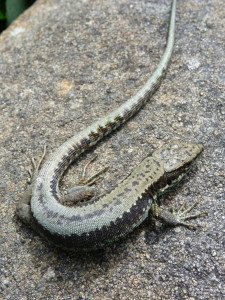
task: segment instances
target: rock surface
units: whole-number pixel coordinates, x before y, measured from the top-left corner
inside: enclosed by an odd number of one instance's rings
[[[173,57],[168,73],[160,88],[149,103],[129,122],[86,154],[70,168],[62,182],[62,191],[72,186],[86,162],[97,153],[99,158],[88,168],[90,176],[107,164],[111,167],[98,187],[100,193],[111,189],[121,180],[146,156],[156,147],[173,138],[204,143],[205,150],[198,163],[198,167],[177,191],[165,198],[166,206],[177,206],[183,201],[190,203],[198,202],[198,210],[208,210],[208,217],[193,220],[199,227],[195,232],[182,227],[169,229],[159,224],[155,227],[147,221],[127,238],[101,251],[87,254],[71,254],[48,245],[37,235],[19,222],[15,216],[15,206],[22,196],[26,186],[27,174],[30,164],[29,158],[39,156],[46,143],[50,153],[69,137],[119,105],[138,90],[154,69],[164,49],[171,1],[167,0],[136,1],[122,0],[107,1],[39,0],[13,23],[0,37],[0,129],[1,146],[0,151],[0,191],[1,195],[0,210],[1,221],[0,242],[0,299],[71,299],[80,300],[111,299],[219,299],[225,298],[224,277],[224,211],[224,141],[225,39],[224,35],[225,17],[225,5],[223,0],[200,0],[178,1],[176,41]]]

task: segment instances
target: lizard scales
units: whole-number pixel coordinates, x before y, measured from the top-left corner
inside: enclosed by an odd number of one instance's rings
[[[197,157],[202,150],[202,146],[184,143],[169,144],[154,152],[152,156],[147,158],[138,166],[134,170],[131,175],[109,194],[97,200],[79,203],[72,207],[66,206],[59,202],[61,197],[58,186],[60,180],[64,172],[73,160],[127,120],[139,110],[149,99],[158,87],[167,69],[172,53],[174,41],[176,0],[172,0],[172,4],[168,37],[166,48],[162,57],[154,72],[143,87],[132,97],[119,107],[101,119],[69,139],[56,150],[44,164],[32,185],[32,194],[28,208],[29,216],[33,227],[49,240],[59,246],[76,250],[100,248],[106,244],[116,240],[130,232],[142,222],[148,215],[152,202],[153,197],[175,181],[177,177],[182,176],[190,162]],[[20,210],[22,206],[18,205],[18,215],[23,219]]]

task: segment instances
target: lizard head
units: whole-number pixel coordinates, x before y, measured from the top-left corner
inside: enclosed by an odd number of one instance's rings
[[[166,175],[168,183],[175,183],[178,181],[186,174],[190,167],[203,150],[203,146],[200,144],[195,144],[175,141],[161,147],[157,150],[152,155],[155,159],[160,160],[165,172],[165,177]]]

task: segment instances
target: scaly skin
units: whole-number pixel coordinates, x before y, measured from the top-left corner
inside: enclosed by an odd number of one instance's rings
[[[99,248],[120,238],[130,232],[142,222],[147,216],[151,207],[152,199],[175,180],[174,176],[175,172],[177,177],[181,177],[186,169],[187,165],[199,155],[203,146],[177,142],[166,146],[153,153],[152,157],[147,158],[133,171],[131,175],[109,194],[97,200],[79,203],[72,207],[63,205],[63,200],[58,187],[59,182],[64,172],[73,160],[113,130],[117,128],[137,112],[149,99],[159,86],[168,67],[172,52],[174,42],[175,22],[176,1],[174,0],[172,5],[168,38],[166,48],[162,57],[154,72],[143,87],[131,98],[115,110],[68,140],[58,148],[44,164],[39,173],[34,176],[30,190],[31,200],[28,194],[17,208],[17,213],[23,222],[28,223],[50,241],[61,247],[77,250],[87,250]],[[168,154],[166,158],[163,153]],[[175,149],[175,157],[173,152]]]

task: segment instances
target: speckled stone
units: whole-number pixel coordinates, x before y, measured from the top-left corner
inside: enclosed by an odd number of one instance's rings
[[[26,186],[27,172],[30,166],[30,157],[40,156],[43,146],[47,144],[49,153],[75,133],[118,106],[135,93],[154,69],[165,46],[171,0],[76,0],[39,0],[13,23],[0,37],[0,163],[0,219],[0,299],[33,299],[114,300],[123,299],[225,299],[224,276],[224,168],[222,163],[224,154],[225,43],[224,31],[225,23],[224,0],[200,0],[178,1],[177,25],[175,48],[169,71],[160,88],[149,103],[129,122],[96,146],[71,167],[62,181],[62,191],[72,186],[77,181],[83,166],[97,153],[99,158],[87,169],[90,176],[108,164],[111,168],[104,176],[104,180],[97,185],[100,194],[109,190],[122,180],[141,160],[162,143],[174,138],[204,143],[205,150],[198,163],[198,168],[188,175],[184,183],[178,190],[165,198],[165,206],[178,206],[185,199],[189,204],[198,201],[198,210],[208,210],[208,218],[201,218],[191,221],[200,227],[194,232],[184,228],[169,229],[157,223],[156,228],[150,219],[127,238],[101,251],[87,254],[71,254],[47,245],[43,239],[21,224],[14,216],[16,202],[20,200]]]

